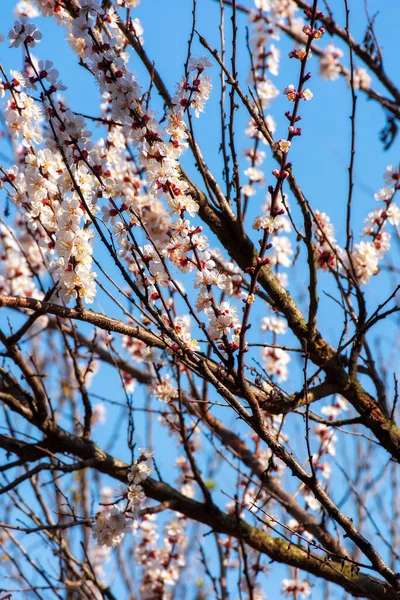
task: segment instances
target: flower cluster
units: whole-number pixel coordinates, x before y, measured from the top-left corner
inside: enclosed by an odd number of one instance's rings
[[[91,420],[92,425],[103,424],[105,424],[107,420],[107,411],[106,407],[104,403],[98,403],[93,407],[92,422]],[[87,383],[85,380],[85,384],[87,385]]]
[[[298,92],[295,88],[293,84],[289,84],[284,90],[283,93],[287,98],[290,102],[294,102],[297,98],[303,99],[307,101],[309,101],[312,99],[313,95],[310,89],[308,88],[305,89],[300,92]]]
[[[100,511],[96,515],[94,524],[92,528],[92,533],[99,546],[115,547],[119,545],[127,532],[131,532],[133,529],[134,521],[137,517],[138,507],[145,497],[141,483],[151,474],[151,461],[152,453],[146,449],[140,448],[138,452],[142,453],[129,470],[128,475],[128,488],[123,491],[123,498],[127,500],[124,510],[120,504],[115,504]],[[109,493],[104,500],[112,500]]]
[[[176,387],[171,383],[171,379],[169,375],[164,375],[161,380],[155,383],[152,390],[155,397],[159,400],[163,402],[168,403],[172,400],[178,398],[178,391]]]
[[[299,598],[306,598],[311,595],[312,591],[310,583],[306,580],[290,579],[282,579],[282,593],[286,596],[291,596],[295,594]]]
[[[299,523],[296,519],[292,518],[287,522],[287,527],[295,534],[297,534],[310,541],[314,538],[313,537],[308,531],[307,532],[304,526]]]
[[[313,223],[313,230],[316,241],[315,258],[318,268],[325,270],[332,268],[333,269],[337,264],[338,254],[340,254],[340,250],[336,243],[334,228],[329,218],[326,214],[316,210],[314,212],[315,216],[315,220]]]
[[[83,117],[77,117],[60,103],[56,104],[52,98],[56,91],[66,88],[58,81],[58,74],[50,61],[41,62],[31,59],[29,52],[26,57],[27,63],[27,76],[14,72],[13,77],[7,84],[12,97],[5,102],[5,122],[12,138],[17,142],[21,136],[25,154],[21,165],[10,168],[2,179],[13,202],[23,210],[23,218],[30,232],[42,249],[44,257],[50,260],[55,251],[58,255],[52,266],[53,276],[57,281],[61,298],[67,302],[74,298],[82,298],[91,303],[95,295],[95,275],[92,271],[92,243],[93,231],[88,226],[90,222],[87,211],[94,208],[98,188],[98,184],[88,164],[91,157],[96,161],[96,152],[89,140],[91,134],[87,131]],[[35,88],[38,84],[45,93],[43,100],[43,110],[39,109],[34,100],[21,90],[22,87]],[[43,142],[42,117],[49,121],[51,129],[56,132],[54,140],[48,139],[48,148],[36,149]],[[55,144],[63,144],[63,155],[56,149]],[[86,200],[86,206],[83,205],[83,193]],[[64,173],[67,162],[68,174]]]
[[[175,463],[175,467],[179,469],[179,474],[176,478],[176,483],[178,484],[180,492],[187,497],[192,498],[195,496],[196,490],[192,469],[189,460],[184,456],[178,456]],[[201,448],[201,441],[197,428],[189,430],[190,438],[188,441],[191,452],[198,452]]]
[[[354,68],[353,77],[353,85],[355,89],[369,90],[371,83],[372,79],[366,69],[361,67]],[[351,77],[350,75],[346,78],[350,84]]]
[[[44,267],[41,254],[40,249],[32,236],[18,224],[14,231],[10,229],[4,224],[0,224],[0,293],[21,296],[41,298],[43,294],[38,288],[32,275],[43,273]]]
[[[331,42],[325,49],[323,55],[320,60],[320,67],[319,71],[322,78],[326,80],[330,80],[332,81],[338,78],[341,71],[340,59],[341,59],[343,55],[343,51],[336,47]]]
[[[209,319],[209,325],[208,332],[211,339],[215,341],[220,340],[223,336],[230,337],[230,350],[236,350],[239,346],[240,321],[237,315],[237,308],[225,300],[215,307],[210,306],[205,309],[205,311]],[[224,348],[224,344],[221,344],[220,349]]]
[[[118,505],[114,505],[109,509],[97,513],[96,515],[95,522],[92,528],[92,533],[97,542],[100,546],[115,547],[119,545],[123,539],[126,533],[132,530],[132,521]]]
[[[142,485],[141,484],[150,476],[152,469],[151,467],[153,454],[145,448],[139,448],[140,456],[130,468],[127,476],[129,485],[126,495],[128,502],[127,510],[131,511],[134,516],[137,513],[138,507],[145,497]]]
[[[287,323],[284,319],[274,316],[270,317],[263,317],[261,324],[261,331],[268,331],[272,332],[277,335],[279,334],[283,334],[287,333],[288,328]]]
[[[61,296],[67,303],[73,298],[84,298],[88,304],[93,302],[96,292],[95,279],[96,275],[91,271],[93,246],[92,247],[93,230],[81,228],[81,221],[84,215],[79,199],[72,194],[69,198],[65,198],[60,211],[58,221],[59,232],[55,246],[59,258],[54,265],[54,273],[61,285]]]
[[[27,15],[21,15],[17,21],[16,20],[13,27],[10,31],[8,35],[11,44],[10,45],[15,48],[19,47],[21,44],[30,47],[34,47],[38,41],[42,40],[42,34],[33,23],[29,23]]]
[[[208,100],[212,89],[211,78],[209,74],[203,73],[205,69],[211,67],[212,63],[205,57],[196,58],[190,57],[188,65],[188,72],[194,74],[189,77],[189,75],[183,78],[178,86],[176,94],[171,103],[179,109],[184,110],[193,109],[196,117],[199,117],[200,113],[204,111],[205,102]]]
[[[266,231],[270,234],[272,234],[279,228],[279,224],[276,219],[276,218],[270,215],[263,215],[255,218],[252,228],[258,231],[261,230]]]
[[[164,536],[160,545],[157,525],[154,514],[143,517],[137,531],[139,538],[134,551],[136,563],[142,567],[142,583],[140,587],[140,597],[144,600],[152,600],[156,598],[165,598],[169,597],[168,591],[175,585],[178,580],[181,569],[186,565],[185,554],[185,549],[187,545],[187,538],[185,534],[186,518],[177,514],[164,525]]]
[[[128,354],[131,360],[136,363],[144,363],[148,364],[161,361],[155,349],[147,345],[143,341],[127,336],[122,336],[122,345],[125,350]]]
[[[255,8],[261,12],[261,17],[263,17],[262,11],[268,14],[269,19],[275,24],[282,24],[287,22],[287,20],[296,22],[293,25],[297,28],[302,27],[303,23],[303,19],[295,16],[299,9],[294,0],[254,0]]]
[[[375,194],[375,199],[383,203],[383,207],[378,208],[370,212],[364,222],[364,226],[361,235],[370,239],[366,241],[361,241],[355,244],[349,257],[348,252],[339,247],[336,242],[334,229],[327,214],[314,210],[315,220],[312,227],[316,241],[316,249],[315,253],[316,263],[318,267],[325,270],[330,269],[345,268],[356,278],[359,284],[365,284],[369,282],[370,278],[379,271],[379,263],[390,248],[391,235],[386,229],[387,224],[398,226],[400,222],[400,209],[394,201],[395,195],[400,188],[399,183],[400,179],[399,170],[389,166],[385,174],[386,186]]]
[[[22,135],[22,144],[27,150],[32,149],[33,145],[38,145],[42,143],[43,139],[43,134],[40,124],[42,120],[42,112],[33,99],[19,89],[25,85],[25,81],[23,76],[18,72],[12,71],[13,78],[5,86],[3,83],[3,95],[5,87],[12,92],[11,98],[6,100],[4,107],[4,114],[5,124],[12,140],[17,143]],[[15,92],[18,88],[18,93]]]
[[[373,243],[361,241],[355,245],[351,254],[351,266],[347,260],[349,270],[353,266],[357,280],[361,284],[365,284],[369,282],[370,278],[378,273],[379,254],[376,249]]]
[[[282,382],[287,380],[289,375],[288,366],[290,359],[289,353],[287,351],[280,348],[269,348],[267,347],[262,350],[263,366],[267,373],[272,377],[276,377],[278,382]]]
[[[395,195],[400,188],[400,170],[389,165],[384,176],[387,185],[374,196],[376,200],[383,203],[383,208],[379,208],[369,213],[365,221],[365,225],[362,232],[362,235],[371,239],[368,241],[362,241],[356,244],[353,249],[351,255],[351,264],[348,258],[344,256],[343,260],[348,269],[352,269],[357,279],[360,284],[367,284],[370,278],[379,271],[379,263],[384,257],[390,247],[391,234],[385,230],[387,223],[397,226],[400,224],[400,209],[394,201]]]

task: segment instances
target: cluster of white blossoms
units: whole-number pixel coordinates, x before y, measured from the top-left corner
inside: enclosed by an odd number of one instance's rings
[[[34,47],[38,41],[42,40],[42,35],[35,25],[29,22],[27,15],[21,15],[17,21],[15,21],[13,28],[9,31],[8,37],[10,41],[10,46],[16,48],[20,46],[21,44],[30,47]]]
[[[157,286],[168,287],[170,279],[158,254],[151,246],[134,248],[130,228],[145,221],[148,234],[161,246],[167,241],[167,232],[173,224],[158,198],[165,194],[171,213],[181,220],[185,211],[193,217],[199,208],[187,191],[188,183],[181,178],[178,156],[187,148],[187,133],[183,117],[186,110],[193,109],[198,116],[212,88],[209,77],[203,71],[211,63],[203,58],[189,60],[189,69],[193,76],[185,78],[178,88],[176,99],[177,106],[169,112],[167,127],[162,131],[153,114],[142,110],[139,87],[128,68],[115,16],[111,8],[106,14],[97,1],[83,4],[79,17],[72,22],[66,17],[62,19],[65,25],[71,25],[71,35],[76,43],[74,47],[90,66],[97,78],[106,101],[107,112],[113,122],[122,121],[123,125],[119,132],[109,127],[107,141],[102,140],[95,146],[89,142],[90,132],[86,131],[84,119],[63,108],[52,96],[62,85],[56,82],[58,74],[50,63],[31,65],[35,75],[26,80],[29,86],[47,86],[44,102],[44,113],[55,133],[56,143],[63,146],[63,161],[70,165],[68,176],[62,166],[49,174],[43,172],[35,154],[30,162],[36,173],[23,173],[29,193],[35,188],[34,217],[42,231],[44,245],[57,252],[58,258],[54,262],[54,272],[59,281],[61,297],[67,301],[78,296],[91,303],[95,293],[94,275],[91,270],[93,227],[87,226],[98,211],[96,203],[99,196],[114,198],[107,207],[103,205],[103,223],[112,225],[114,235],[120,246],[120,254],[128,260],[131,270],[139,280],[139,289],[148,289],[150,300],[155,301],[160,297]],[[168,257],[182,270],[188,271],[197,267],[197,256],[188,267],[187,251],[195,249],[201,253],[207,244],[205,236],[200,236],[192,227],[186,232],[177,222],[176,237],[171,240]],[[124,155],[128,140],[137,146],[141,163],[146,172],[149,195],[141,193],[144,185],[129,166]],[[17,137],[21,129],[27,139],[35,138],[31,131],[25,131],[27,123],[35,122],[24,106],[11,107],[12,114],[8,119],[11,129]],[[60,211],[61,198],[49,198],[61,188],[64,194]],[[99,20],[108,25],[104,31],[94,26]],[[45,13],[50,3],[39,3]],[[83,196],[88,206],[81,206]],[[37,134],[36,143],[43,141]],[[84,226],[80,227],[80,219],[84,220]],[[113,36],[106,34],[112,28]],[[26,101],[20,92],[18,97]],[[116,205],[119,196],[122,203]]]
[[[296,17],[295,16],[299,9],[294,0],[254,0],[254,5],[257,10],[266,12],[273,22],[279,24],[285,24],[289,19],[292,24],[294,19],[296,28],[302,26],[303,22],[302,18]]]
[[[275,217],[267,214],[268,215],[257,216],[254,220],[252,228],[257,231],[261,230],[266,231],[272,235],[279,226],[277,221]]]
[[[226,301],[222,301],[217,307],[209,306],[205,309],[205,312],[209,318],[210,323],[209,324],[208,332],[212,340],[216,341],[220,340],[225,335],[229,340],[229,346],[231,350],[235,350],[239,348],[240,321],[237,315],[237,307]],[[220,349],[224,350],[224,344],[220,344]]]
[[[178,456],[175,462],[175,466],[179,471],[179,475],[175,478],[176,482],[179,486],[179,491],[184,495],[193,499],[196,493],[195,480],[189,460],[186,456]],[[195,425],[193,429],[188,430],[188,443],[191,453],[198,453],[201,449],[201,439],[198,427],[192,421],[192,425]],[[174,424],[174,416],[169,415],[167,424],[173,434],[174,432],[179,444],[181,439],[179,430],[179,419],[176,415]]]
[[[121,336],[122,340],[122,345],[130,360],[136,363],[145,363],[152,373],[153,371],[152,366],[155,364],[159,365],[163,364],[163,360],[155,348],[147,345],[143,341],[127,336]],[[134,391],[136,384],[136,378],[129,372],[122,370],[120,375],[123,377],[125,390],[130,393]]]
[[[269,348],[267,347],[262,350],[263,366],[270,377],[276,377],[277,383],[287,381],[289,375],[288,364],[291,361],[289,353],[285,350],[280,348]]]
[[[154,347],[149,346],[142,341],[128,336],[122,336],[122,345],[132,361],[139,364],[143,363],[148,364],[159,362],[161,362],[161,358]]]
[[[348,269],[352,270],[360,284],[364,284],[368,283],[371,277],[379,272],[379,263],[390,248],[390,243],[391,235],[386,229],[387,223],[396,226],[400,225],[400,209],[394,201],[395,195],[400,188],[400,170],[389,165],[384,175],[386,186],[374,195],[376,200],[383,203],[383,207],[376,209],[367,215],[362,233],[363,236],[371,238],[369,241],[362,241],[354,245],[351,255],[351,263],[347,256],[343,253],[343,261]]]
[[[17,239],[5,224],[0,223],[0,293],[20,296],[40,298],[44,295],[36,284],[34,276],[43,273],[44,267],[39,246],[32,237],[27,232],[23,233],[23,228]]]
[[[313,540],[313,536],[309,532],[305,530],[304,526],[297,521],[296,519],[292,518],[287,522],[287,527],[294,533],[292,534],[297,534],[303,538],[309,541]]]
[[[186,534],[187,518],[176,513],[165,523],[162,537],[159,533],[159,526],[156,520],[156,515],[144,515],[141,520],[135,522],[135,527],[137,540],[134,550],[135,560],[142,570],[141,575],[140,598],[151,600],[155,598],[170,598],[171,591],[178,580],[182,569],[186,563],[186,555],[187,539]],[[185,457],[179,457],[176,462],[181,472],[181,476],[177,481],[181,493],[189,497],[194,497],[193,475],[189,462]],[[195,451],[194,436],[190,436],[191,451]],[[179,437],[177,433],[179,427],[177,423],[170,429]]]
[[[368,90],[370,87],[372,79],[365,68],[359,67],[354,67],[352,75],[341,66],[340,61],[344,53],[340,48],[337,48],[331,41],[325,49],[320,59],[319,73],[323,79],[332,81],[337,80],[339,76],[342,72],[346,74],[346,80],[350,86],[352,79],[354,89]]]
[[[285,204],[288,208],[288,200],[286,194],[283,197],[275,202],[273,221],[270,231],[270,242],[272,245],[268,253],[269,264],[274,268],[276,276],[279,282],[283,287],[287,287],[288,283],[287,273],[281,270],[283,268],[289,268],[292,264],[293,250],[291,241],[287,234],[292,232],[292,227],[289,219],[286,215],[286,211]],[[269,192],[262,207],[263,216],[264,215],[271,219],[271,196]]]
[[[375,199],[384,205],[370,212],[364,222],[364,226],[361,235],[369,240],[363,240],[355,244],[350,254],[337,244],[333,225],[327,215],[316,210],[314,211],[315,219],[313,226],[313,230],[316,242],[315,258],[318,268],[328,270],[347,269],[357,280],[359,284],[365,284],[369,282],[372,276],[379,272],[379,262],[383,259],[390,248],[391,235],[386,229],[387,223],[396,227],[400,224],[400,208],[394,201],[395,195],[400,188],[400,170],[389,165],[384,176],[386,183],[385,187],[375,194]]]
[[[333,81],[337,79],[342,71],[340,60],[343,56],[343,51],[331,42],[325,49],[321,58],[319,70],[320,74],[323,79]],[[353,68],[353,85],[354,89],[368,90],[370,87],[372,79],[365,68],[359,67]],[[350,86],[351,81],[351,73],[347,72],[346,75],[346,80]]]
[[[313,94],[309,88],[304,89],[300,92],[298,92],[293,84],[289,84],[283,91],[283,94],[287,96],[288,101],[293,102],[298,98],[303,99],[307,101],[309,101],[313,98]]]
[[[34,145],[39,145],[43,140],[43,134],[40,124],[42,120],[42,111],[36,102],[24,92],[20,89],[26,85],[23,75],[18,72],[14,71],[11,73],[12,78],[6,86],[2,82],[3,90],[3,96],[5,87],[11,91],[11,97],[5,101],[4,108],[4,116],[5,124],[12,140],[15,143],[19,142],[22,136],[22,145],[29,151]]]
[[[314,210],[315,220],[312,226],[316,242],[315,253],[315,258],[317,267],[326,270],[330,268],[334,269],[337,265],[338,256],[341,251],[336,242],[334,227],[326,213]]]
[[[153,385],[152,392],[155,397],[159,400],[163,402],[168,403],[173,400],[178,398],[178,389],[173,385],[171,377],[166,373],[162,378]]]
[[[276,26],[286,18],[291,18],[298,9],[293,2],[269,1],[254,0],[257,11],[250,11],[250,21],[253,25],[251,38],[252,60],[251,80],[256,90],[257,96],[264,110],[268,108],[271,101],[279,96],[279,91],[274,84],[268,77],[268,73],[278,76],[280,51],[270,40],[279,40],[279,28]],[[242,186],[242,192],[245,196],[250,197],[256,195],[256,185],[263,186],[265,182],[265,177],[261,168],[266,156],[265,152],[259,149],[259,141],[266,143],[265,139],[254,121],[250,118],[245,134],[254,140],[253,148],[245,149],[244,153],[250,163],[250,167],[243,172],[248,178],[248,182]],[[271,115],[264,115],[264,119],[271,134],[275,133],[276,125]],[[265,228],[260,226],[254,228]]]
[[[355,89],[369,90],[372,80],[371,76],[369,74],[366,69],[361,67],[354,68],[353,77],[353,85]],[[348,83],[350,83],[351,77],[350,74],[347,78]]]
[[[250,117],[245,130],[245,136],[253,140],[256,144],[256,151],[254,148],[245,148],[244,153],[249,162],[256,167],[261,166],[266,158],[266,153],[258,148],[260,140],[266,146],[267,141],[254,120]],[[268,114],[263,118],[272,136],[276,130],[276,125],[275,121],[271,115]],[[244,193],[249,196],[255,195],[244,186]]]
[[[34,0],[20,0],[16,5],[14,11],[15,17],[19,18],[22,16],[28,17],[30,19],[35,18],[40,15],[36,5],[34,4]]]
[[[204,111],[205,103],[209,98],[212,88],[211,77],[203,71],[213,65],[206,57],[195,58],[191,56],[188,63],[188,75],[184,77],[179,84],[176,92],[176,96],[172,99],[172,104],[176,106],[178,110],[185,110],[189,108],[194,110],[195,116],[199,117],[200,113]],[[173,125],[171,135],[180,135]],[[170,121],[174,119],[175,114],[170,114]],[[179,119],[182,116],[178,113],[175,117]]]
[[[341,70],[340,60],[343,55],[343,51],[338,48],[337,49],[331,41],[325,49],[323,55],[320,60],[319,72],[322,78],[326,80],[335,80],[339,77]]]
[[[146,344],[140,340],[124,335],[122,336],[122,346],[132,362],[139,363],[144,363],[149,368],[150,372],[153,372],[153,364],[161,365],[163,364],[163,360],[155,348]],[[133,392],[136,386],[136,378],[129,372],[121,370],[121,375],[124,381],[124,385],[126,392]]]
[[[153,453],[145,448],[139,448],[140,456],[131,467],[128,473],[128,480],[129,484],[127,492],[127,496],[128,504],[127,509],[135,515],[141,502],[142,502],[145,496],[143,488],[141,484],[150,476],[152,469],[152,459]]]
[[[167,350],[167,354],[171,355],[182,350],[193,352],[201,350],[197,340],[198,339],[193,338],[191,332],[192,320],[189,314],[174,318],[172,322],[167,315],[163,315],[163,322],[173,330],[176,341],[172,342]]]
[[[119,505],[113,505],[112,507],[100,512],[96,514],[95,522],[92,528],[92,533],[99,546],[116,547],[121,543],[126,533],[132,531],[133,519],[125,513]]]
[[[363,241],[356,244],[351,254],[351,262],[354,269],[357,280],[360,284],[365,284],[369,282],[370,278],[379,272],[378,264],[379,262],[379,255],[373,243]],[[346,261],[348,264],[348,268],[350,268],[350,261]]]
[[[280,266],[290,267],[292,263],[292,256],[293,252],[290,238],[283,235],[277,235],[280,231],[291,232],[291,223],[285,215],[287,208],[287,200],[284,196],[280,201],[282,183],[289,175],[289,164],[286,156],[290,150],[293,138],[301,135],[301,129],[296,124],[302,117],[293,111],[287,111],[285,115],[289,122],[287,139],[280,138],[273,145],[273,149],[281,158],[281,167],[273,170],[272,174],[276,179],[275,187],[269,186],[269,198],[262,214],[255,217],[253,224],[253,229],[263,232],[267,250],[271,250],[265,260],[274,270],[277,278],[283,286],[287,285],[286,278],[280,270]],[[276,377],[278,382],[286,381],[288,377],[288,365],[290,357],[287,351],[278,346],[276,338],[278,333],[282,333],[286,331],[278,319],[271,320],[267,318],[263,323],[263,330],[271,331],[273,335],[272,344],[262,350],[264,368],[269,377]],[[297,106],[299,101],[303,100],[308,101],[314,96],[309,88],[304,88],[304,84],[309,78],[309,74],[303,77],[297,89],[292,83],[282,91],[289,101]],[[324,35],[324,27],[313,27],[307,24],[301,27],[301,35],[305,41],[318,40]],[[306,45],[290,52],[288,57],[303,61],[310,57]],[[264,156],[258,157],[258,137],[256,138],[254,149],[245,153],[255,163],[256,159],[260,165]],[[275,2],[260,3],[260,8],[273,11],[277,8]],[[257,174],[258,180],[262,178]],[[258,18],[263,18],[261,13]]]
[[[104,403],[101,402],[96,404],[93,408],[92,420],[91,421],[92,426],[98,424],[102,425],[106,423],[107,421],[107,411],[106,407]],[[85,385],[88,386],[87,376],[85,379]],[[89,386],[91,382],[90,377],[89,382]]]
[[[248,486],[246,481],[244,479],[239,481],[239,488],[243,488],[244,492],[239,501],[237,500],[231,500],[225,504],[225,509],[228,514],[233,515],[237,514],[240,518],[245,518],[246,510],[255,513],[262,506],[263,506],[267,499],[267,493],[262,488],[261,490],[256,486]]]
[[[138,193],[137,179],[131,170],[121,172],[122,158],[127,142],[121,131],[109,130],[108,140],[100,140],[95,147],[89,140],[91,134],[86,128],[84,119],[59,106],[56,111],[53,103],[49,102],[48,117],[56,132],[57,142],[63,144],[63,158],[70,164],[70,184],[74,191],[69,201],[72,205],[70,213],[75,210],[77,201],[81,203],[80,208],[83,212],[79,216],[87,219],[98,212],[96,202],[99,197],[113,197],[108,210],[103,210],[104,220],[130,210]],[[64,14],[61,19],[64,25],[71,26],[70,41],[72,46],[91,68],[99,83],[112,119],[121,119],[129,128],[141,90],[126,66],[127,56],[123,51],[115,14],[111,8],[106,14],[97,1],[83,3],[79,17],[73,21]],[[72,257],[61,255],[57,267],[59,273],[65,265],[64,281],[67,299],[73,290],[73,282],[79,295],[85,297],[86,301],[92,301],[95,292],[94,277],[90,270],[92,229],[87,228],[87,220],[83,229],[76,230],[77,212],[74,219],[70,219],[69,235],[59,243],[57,248],[72,246]],[[116,237],[126,239],[126,231],[133,224],[130,216],[127,221],[112,223]],[[51,2],[38,2],[43,13],[50,9]],[[125,183],[121,206],[116,206],[115,201],[121,194],[121,185]],[[99,20],[107,25],[107,29],[102,30],[94,25]],[[107,34],[111,28],[114,33],[114,38]],[[63,214],[66,221],[70,218],[68,214]],[[82,206],[84,196],[87,206]],[[48,78],[54,79],[54,75],[48,74]],[[78,248],[78,257],[74,250]]]
[[[186,518],[177,514],[165,523],[161,544],[155,515],[147,515],[136,525],[138,541],[135,545],[134,554],[136,563],[142,567],[142,573],[140,591],[140,598],[144,600],[153,600],[157,598],[169,599],[172,587],[177,583],[182,569],[186,563],[185,550],[187,545],[186,528]]]
[[[92,528],[92,533],[97,542],[100,546],[115,547],[119,545],[127,532],[132,532],[134,522],[138,515],[138,509],[145,497],[142,484],[151,474],[151,461],[152,453],[144,448],[139,448],[140,456],[130,468],[128,474],[128,488],[124,491],[123,496],[126,501],[123,509],[120,504],[115,504],[100,511],[96,514],[95,521]]]
[[[7,170],[2,178],[10,198],[22,212],[22,218],[26,223],[30,233],[42,250],[43,258],[48,264],[53,259],[51,267],[60,297],[67,302],[74,298],[82,298],[91,303],[95,295],[95,275],[92,271],[92,244],[93,230],[89,227],[90,221],[87,211],[94,208],[99,186],[89,164],[90,160],[97,161],[97,155],[82,117],[77,117],[61,103],[54,100],[55,92],[66,88],[58,79],[58,72],[50,61],[38,61],[26,53],[26,74],[14,72],[6,85],[11,97],[5,101],[5,124],[16,145],[22,137],[23,157],[20,164]],[[55,136],[46,138],[47,148],[38,148],[44,140],[42,125],[43,117],[48,123]],[[23,91],[24,88],[42,90],[42,107]],[[22,17],[21,23],[27,29],[26,19]],[[62,145],[62,154],[57,148]],[[86,206],[82,205],[85,196]]]
[[[270,317],[264,317],[261,322],[261,331],[268,331],[272,332],[277,335],[279,334],[283,334],[287,333],[288,327],[287,322],[285,319],[275,316]]]
[[[55,277],[62,283],[61,296],[67,303],[73,298],[84,298],[87,303],[93,302],[96,293],[95,276],[91,269],[93,248],[92,244],[93,230],[81,228],[81,222],[84,216],[84,212],[80,207],[80,200],[72,194],[68,199],[64,199],[58,219],[59,232],[55,246],[59,259],[55,262],[54,269]]]
[[[312,591],[311,585],[308,580],[288,579],[282,579],[282,592],[286,597],[292,596],[301,599],[306,598],[311,595]]]

